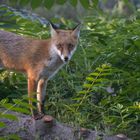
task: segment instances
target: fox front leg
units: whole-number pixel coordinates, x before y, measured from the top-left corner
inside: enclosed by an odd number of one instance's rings
[[[36,81],[32,78],[28,77],[28,95],[30,108],[32,116],[34,117],[35,113],[35,108],[34,110],[32,100],[34,97],[34,95],[36,91],[37,85]]]
[[[47,80],[45,79],[41,79],[38,81],[37,90],[37,98],[38,102],[37,105],[39,114],[44,114],[45,113],[44,109],[44,105],[46,97],[46,92]]]

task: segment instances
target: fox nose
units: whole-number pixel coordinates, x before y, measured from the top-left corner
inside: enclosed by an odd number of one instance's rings
[[[68,57],[66,55],[64,58],[65,63],[66,62],[68,61]]]

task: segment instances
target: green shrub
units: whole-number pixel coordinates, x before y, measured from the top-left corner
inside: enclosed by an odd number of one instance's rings
[[[46,113],[53,115],[60,121],[68,123],[72,125],[80,126],[104,131],[108,134],[112,134],[123,133],[134,139],[138,140],[140,136],[139,132],[140,128],[140,85],[140,64],[139,66],[140,58],[140,18],[136,15],[128,19],[102,17],[101,15],[98,17],[94,16],[94,17],[89,16],[84,19],[84,25],[81,33],[80,44],[72,59],[53,79],[49,81],[47,91]],[[30,20],[13,14],[14,20],[14,27],[10,22],[1,24],[0,28],[18,33],[19,34],[30,35],[35,37],[44,38],[48,38],[48,28],[42,26],[40,22],[33,22]],[[2,72],[0,78],[2,81],[0,85],[1,98],[3,98],[4,93],[8,97],[16,98],[21,95],[22,92],[26,93],[25,77],[14,73]],[[67,26],[71,27],[74,23],[70,21],[66,21],[64,26]],[[20,86],[24,84],[24,88]],[[32,29],[29,27],[33,25]],[[57,18],[55,21],[59,21]],[[5,19],[6,15],[4,15]],[[24,91],[20,90],[24,89]]]

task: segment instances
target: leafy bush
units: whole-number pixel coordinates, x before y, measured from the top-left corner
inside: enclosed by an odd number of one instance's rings
[[[7,111],[12,111],[10,110],[15,111],[21,113],[27,114],[31,114],[29,110],[29,106],[30,107],[27,101],[28,101],[28,97],[26,96],[22,96],[22,99],[15,99],[11,100],[13,101],[13,103],[9,103],[8,99],[4,99],[0,101],[0,108],[1,106],[0,115],[0,119],[8,119],[14,121],[19,121],[19,120],[16,115],[10,114],[11,113]],[[0,138],[2,140],[8,140],[6,139],[10,140],[11,139],[18,140],[22,139],[17,135],[19,134],[9,134],[11,133],[8,134],[4,136],[1,133]],[[5,122],[0,122],[0,127],[1,129],[7,127]]]
[[[48,88],[49,96],[49,102],[47,108],[51,114],[56,116],[60,120],[85,127],[95,129],[102,130],[109,134],[116,133],[123,133],[134,139],[139,139],[140,135],[139,134],[140,124],[139,126],[140,116],[140,110],[139,106],[140,102],[140,86],[139,88],[140,80],[140,67],[139,63],[140,57],[140,40],[139,36],[140,32],[140,19],[136,17],[138,16],[128,19],[115,18],[111,19],[102,16],[98,18],[94,17],[87,17],[85,20],[85,27],[82,31],[81,36],[80,45],[74,57],[70,63],[62,70],[59,73],[50,83]],[[101,68],[108,63],[110,67],[110,71],[106,74],[103,73],[103,78],[98,77],[99,71],[97,70]],[[97,75],[97,83],[93,84],[96,77]],[[85,83],[83,89],[81,84]],[[85,88],[89,88],[89,90],[85,90]],[[60,80],[62,83],[58,84]],[[65,71],[67,71],[67,76]],[[89,75],[87,78],[85,76]],[[68,98],[71,97],[71,100]],[[93,77],[89,76],[93,75]]]
[[[128,19],[114,18],[110,18],[100,15],[98,17],[94,16],[94,17],[89,16],[84,19],[84,25],[81,33],[80,44],[72,60],[50,81],[49,81],[47,90],[48,96],[46,106],[47,113],[54,116],[59,120],[74,125],[79,125],[85,127],[104,131],[108,134],[119,133],[123,133],[134,139],[138,140],[140,136],[139,132],[140,128],[140,85],[140,64],[139,66],[140,58],[140,20],[137,15],[133,16]],[[11,13],[4,14],[5,19],[8,14],[7,21],[9,18],[9,23],[1,22],[0,28],[18,33],[19,34],[30,35],[35,37],[44,38],[48,38],[48,28],[44,27],[39,21],[34,22],[26,18],[21,17],[21,15],[16,15],[14,11]],[[22,94],[21,93],[20,81],[25,81],[25,77],[16,74],[17,80],[16,78],[12,84],[8,81],[15,78],[15,73],[11,73],[3,72],[1,74],[2,83],[0,85],[0,89],[2,93],[5,93],[9,96]],[[70,27],[74,24],[70,21],[65,21],[65,25]],[[14,19],[14,27],[10,20]],[[12,86],[11,91],[7,90]],[[55,21],[60,22],[56,18]]]

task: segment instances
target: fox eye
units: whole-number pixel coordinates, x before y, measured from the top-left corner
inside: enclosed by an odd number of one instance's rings
[[[62,47],[62,45],[60,43],[56,45],[58,49],[61,49]]]
[[[72,49],[74,48],[74,45],[70,43],[69,45],[68,43],[69,48]]]

